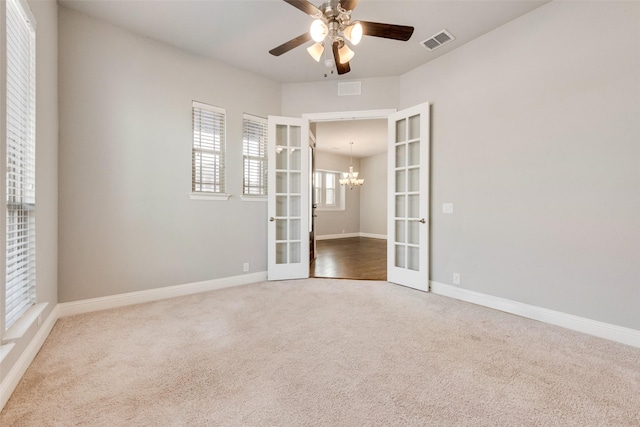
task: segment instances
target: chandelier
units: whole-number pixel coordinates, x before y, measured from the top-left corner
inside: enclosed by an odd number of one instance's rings
[[[354,172],[352,164],[353,162],[352,150],[353,148],[353,142],[350,142],[351,150],[351,157],[350,161],[349,172],[344,172],[339,180],[340,185],[347,186],[351,189],[355,186],[362,186],[364,182],[364,179],[358,177],[358,172]]]

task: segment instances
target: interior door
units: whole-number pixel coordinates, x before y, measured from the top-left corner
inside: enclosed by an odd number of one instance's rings
[[[388,176],[387,275],[388,281],[420,290],[429,291],[429,169],[430,135],[429,104],[425,103],[390,115],[388,121]]]
[[[309,140],[309,124],[307,119],[269,116],[268,121],[268,268],[267,275],[269,280],[309,278],[309,164],[308,160]]]

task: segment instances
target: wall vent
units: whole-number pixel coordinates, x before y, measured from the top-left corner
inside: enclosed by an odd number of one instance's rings
[[[428,50],[431,51],[455,39],[456,38],[452,35],[447,30],[443,30],[439,32],[431,37],[419,43]]]
[[[346,96],[361,95],[361,81],[355,82],[338,82],[338,96]]]

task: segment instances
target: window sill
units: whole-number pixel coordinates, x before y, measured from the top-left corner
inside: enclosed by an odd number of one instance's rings
[[[221,200],[225,201],[229,199],[231,196],[230,194],[218,193],[190,193],[188,197],[192,200]]]
[[[256,196],[248,195],[244,195],[240,197],[242,201],[255,202],[267,202],[267,197],[265,196]]]
[[[10,352],[15,345],[14,343],[12,343],[8,344],[0,345],[0,365],[4,360],[5,358]]]
[[[40,316],[48,305],[48,303],[39,303],[41,304],[36,304],[27,310],[21,318],[9,328],[3,338],[2,343],[2,347],[8,344],[16,341],[23,337],[33,324],[37,322]]]
[[[323,212],[321,211],[329,212],[344,211],[347,209],[340,207],[331,208],[329,207],[320,207],[316,208],[316,212],[317,211]]]

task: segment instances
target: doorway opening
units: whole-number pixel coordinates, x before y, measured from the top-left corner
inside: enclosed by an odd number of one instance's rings
[[[387,241],[387,281],[424,291],[429,290],[429,240],[430,208],[429,204],[430,124],[430,104],[425,102],[399,111],[377,116],[388,120],[387,184],[386,207],[387,224],[385,230]],[[277,116],[268,116],[268,139],[269,153],[268,182],[267,273],[268,280],[281,280],[309,278],[309,256],[312,231],[311,178],[310,163],[305,160],[309,157],[310,137],[310,120],[308,116],[300,118]],[[364,171],[368,177],[380,175],[374,171]],[[347,119],[364,118],[355,116],[348,112]]]
[[[311,138],[311,162],[312,202],[310,229],[310,277],[339,278],[365,280],[387,280],[387,242],[386,238],[387,216],[387,184],[388,116],[393,110],[307,115],[310,122]],[[351,188],[339,184],[340,175],[349,170],[350,165],[365,181],[363,186]]]
[[[310,277],[332,278],[387,281],[387,243],[386,239],[362,237],[350,237],[348,238],[321,240],[316,242],[316,258],[310,261]]]

